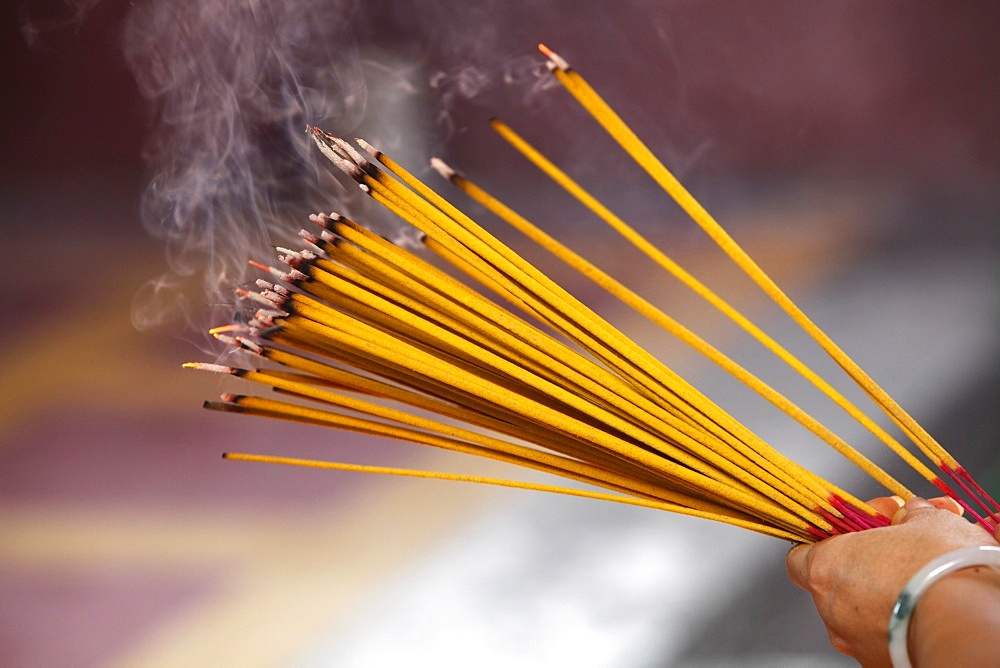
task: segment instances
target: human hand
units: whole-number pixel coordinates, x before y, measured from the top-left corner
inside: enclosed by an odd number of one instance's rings
[[[934,558],[961,547],[980,545],[998,545],[997,541],[981,528],[961,518],[961,506],[946,497],[928,500],[913,498],[903,504],[898,497],[884,497],[868,502],[893,520],[891,526],[832,537],[815,544],[797,546],[790,551],[785,562],[791,581],[810,593],[829,634],[831,643],[836,649],[857,659],[865,667],[891,666],[887,641],[887,628],[892,609],[899,594],[913,574]]]

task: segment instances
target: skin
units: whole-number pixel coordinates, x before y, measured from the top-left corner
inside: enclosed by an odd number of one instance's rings
[[[836,650],[856,658],[866,668],[890,667],[887,638],[888,621],[899,593],[915,572],[936,557],[962,547],[978,545],[999,545],[997,538],[961,517],[961,508],[950,499],[909,499],[905,504],[897,497],[882,497],[869,502],[882,513],[892,517],[892,526],[833,537],[815,544],[795,546],[787,556],[786,565],[790,580],[810,593]],[[909,644],[911,662],[919,668],[942,666],[1000,666],[1000,596],[1000,570],[986,567],[965,569],[946,577],[928,589],[917,605],[910,627]]]

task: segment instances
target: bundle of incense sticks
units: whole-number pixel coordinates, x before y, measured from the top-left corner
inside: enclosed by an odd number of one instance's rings
[[[280,250],[285,270],[252,263],[271,276],[255,292],[238,290],[243,299],[259,304],[254,321],[210,330],[219,339],[270,362],[257,370],[194,362],[184,366],[240,377],[278,390],[276,398],[225,394],[220,401],[204,403],[210,409],[270,417],[376,435],[498,460],[584,483],[570,487],[512,480],[241,453],[225,453],[230,459],[496,484],[621,502],[716,520],[777,537],[804,542],[888,524],[889,520],[867,504],[782,455],[670,369],[386,155],[358,138],[356,146],[316,128],[307,128],[320,151],[367,194],[422,232],[427,253],[411,253],[336,213],[310,216],[321,229],[301,232],[309,250]],[[564,59],[542,46],[551,73],[574,98],[749,276],[843,368],[912,443],[905,447],[812,370],[621,220],[504,123],[490,121],[501,137],[614,229],[823,392],[921,476],[956,501],[985,528],[993,530],[1000,521],[1000,507],[947,452],[821,331],[775,284],[673,176],[586,81]],[[431,165],[448,181],[609,292],[712,360],[829,444],[892,493],[908,499],[912,492],[788,399],[688,329],[435,158]],[[441,261],[465,272],[467,283],[440,268]]]

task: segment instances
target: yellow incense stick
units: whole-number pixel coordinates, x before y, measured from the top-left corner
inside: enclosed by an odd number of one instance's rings
[[[476,476],[411,470],[405,469],[340,463],[272,456],[225,452],[224,457],[230,460],[281,464],[331,470],[348,471],[477,483],[562,494],[570,496],[621,503],[655,509],[665,510],[687,515],[720,521],[768,535],[788,540],[799,541],[802,536],[765,525],[701,511],[676,504],[638,499],[631,497],[608,494],[555,486]]]
[[[753,260],[676,178],[585,80],[562,59],[552,59],[553,51],[541,46],[544,53],[550,56],[551,69],[556,77],[577,100],[622,147],[681,207],[752,280],[756,283],[846,371],[877,403],[881,408],[902,425],[920,448],[937,463],[944,462],[954,469],[959,465],[943,448],[801,310]]]
[[[385,178],[369,172],[373,177],[370,193],[383,192],[381,186],[393,194],[386,195],[387,201],[395,202],[399,211],[410,211],[412,216],[417,211],[422,209],[427,219],[436,218],[440,223],[441,229],[446,230],[452,225],[456,223],[455,219],[446,217],[442,211],[431,211],[426,203],[415,201],[415,195],[404,189],[392,186]],[[427,187],[382,153],[373,150],[377,158],[398,175],[416,191],[421,193],[430,192]],[[719,412],[708,401],[701,401],[702,411],[713,414],[717,421],[725,422],[729,428],[749,434]],[[877,478],[891,482],[891,478],[875,468]],[[571,307],[572,301],[567,298],[560,310],[564,312]],[[491,257],[490,249],[478,251],[480,256]],[[590,323],[599,322],[595,316],[589,315]],[[898,483],[890,488],[905,491]],[[479,228],[469,221],[466,226],[475,229]],[[669,374],[669,370],[661,369],[660,373],[661,383],[664,371]],[[412,218],[414,224],[421,224],[418,218]],[[467,219],[463,214],[455,217]],[[680,392],[687,392],[689,388],[683,388]],[[440,202],[440,197],[436,195],[435,200]],[[488,238],[484,232],[479,235]],[[681,383],[674,387],[684,387]],[[577,311],[578,315],[584,311]]]
[[[913,495],[909,490],[792,402],[665,313],[525,219],[481,188],[438,161],[438,171],[464,192],[603,288],[707,357],[821,438],[895,494],[908,498]],[[845,399],[800,362],[785,351],[794,362],[793,366],[803,368],[807,375],[818,379],[818,383],[827,395]],[[937,476],[909,453],[904,450],[904,460],[929,480],[934,480]],[[677,268],[689,281],[699,286],[696,292],[709,295],[712,301],[722,301],[717,296],[681,269]],[[774,341],[741,315],[740,319],[764,338],[783,351]],[[871,421],[849,402],[849,406],[864,420]],[[876,430],[884,432],[872,423]]]
[[[211,330],[215,336],[277,366],[252,370],[196,362],[185,366],[235,375],[278,391],[285,400],[227,394],[208,408],[364,433],[487,458],[562,477],[603,490],[592,491],[521,481],[237,453],[228,458],[328,469],[468,481],[593,498],[689,514],[796,541],[809,541],[889,523],[870,506],[775,450],[668,367],[392,159],[359,139],[378,166],[349,143],[312,127],[308,129],[321,152],[375,200],[426,234],[426,248],[508,302],[507,308],[412,253],[336,214],[311,216],[323,229],[321,235],[302,233],[315,250],[282,252],[288,272],[259,265],[279,282],[258,281],[260,292],[237,291],[261,309],[249,325],[227,325]],[[563,59],[546,49],[554,75],[684,209],[875,398],[936,464],[943,465],[985,510],[984,527],[997,522],[996,505],[953,460],[808,320],[652,155],[602,99]],[[612,294],[697,349],[827,442],[892,492],[907,497],[911,492],[778,392],[610,276],[438,161],[434,165],[461,189]],[[637,233],[505,125],[495,120],[492,126],[518,151],[681,281],[740,325],[864,424],[920,474],[951,492],[929,469],[812,371]]]

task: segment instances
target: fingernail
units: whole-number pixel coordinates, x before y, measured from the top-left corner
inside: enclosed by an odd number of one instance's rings
[[[792,583],[801,588],[807,589],[807,580],[806,555],[808,551],[808,546],[800,544],[792,548],[786,556],[786,569],[788,576]]]
[[[901,523],[907,514],[907,510],[905,505],[902,505],[891,518],[891,524],[894,525]]]

